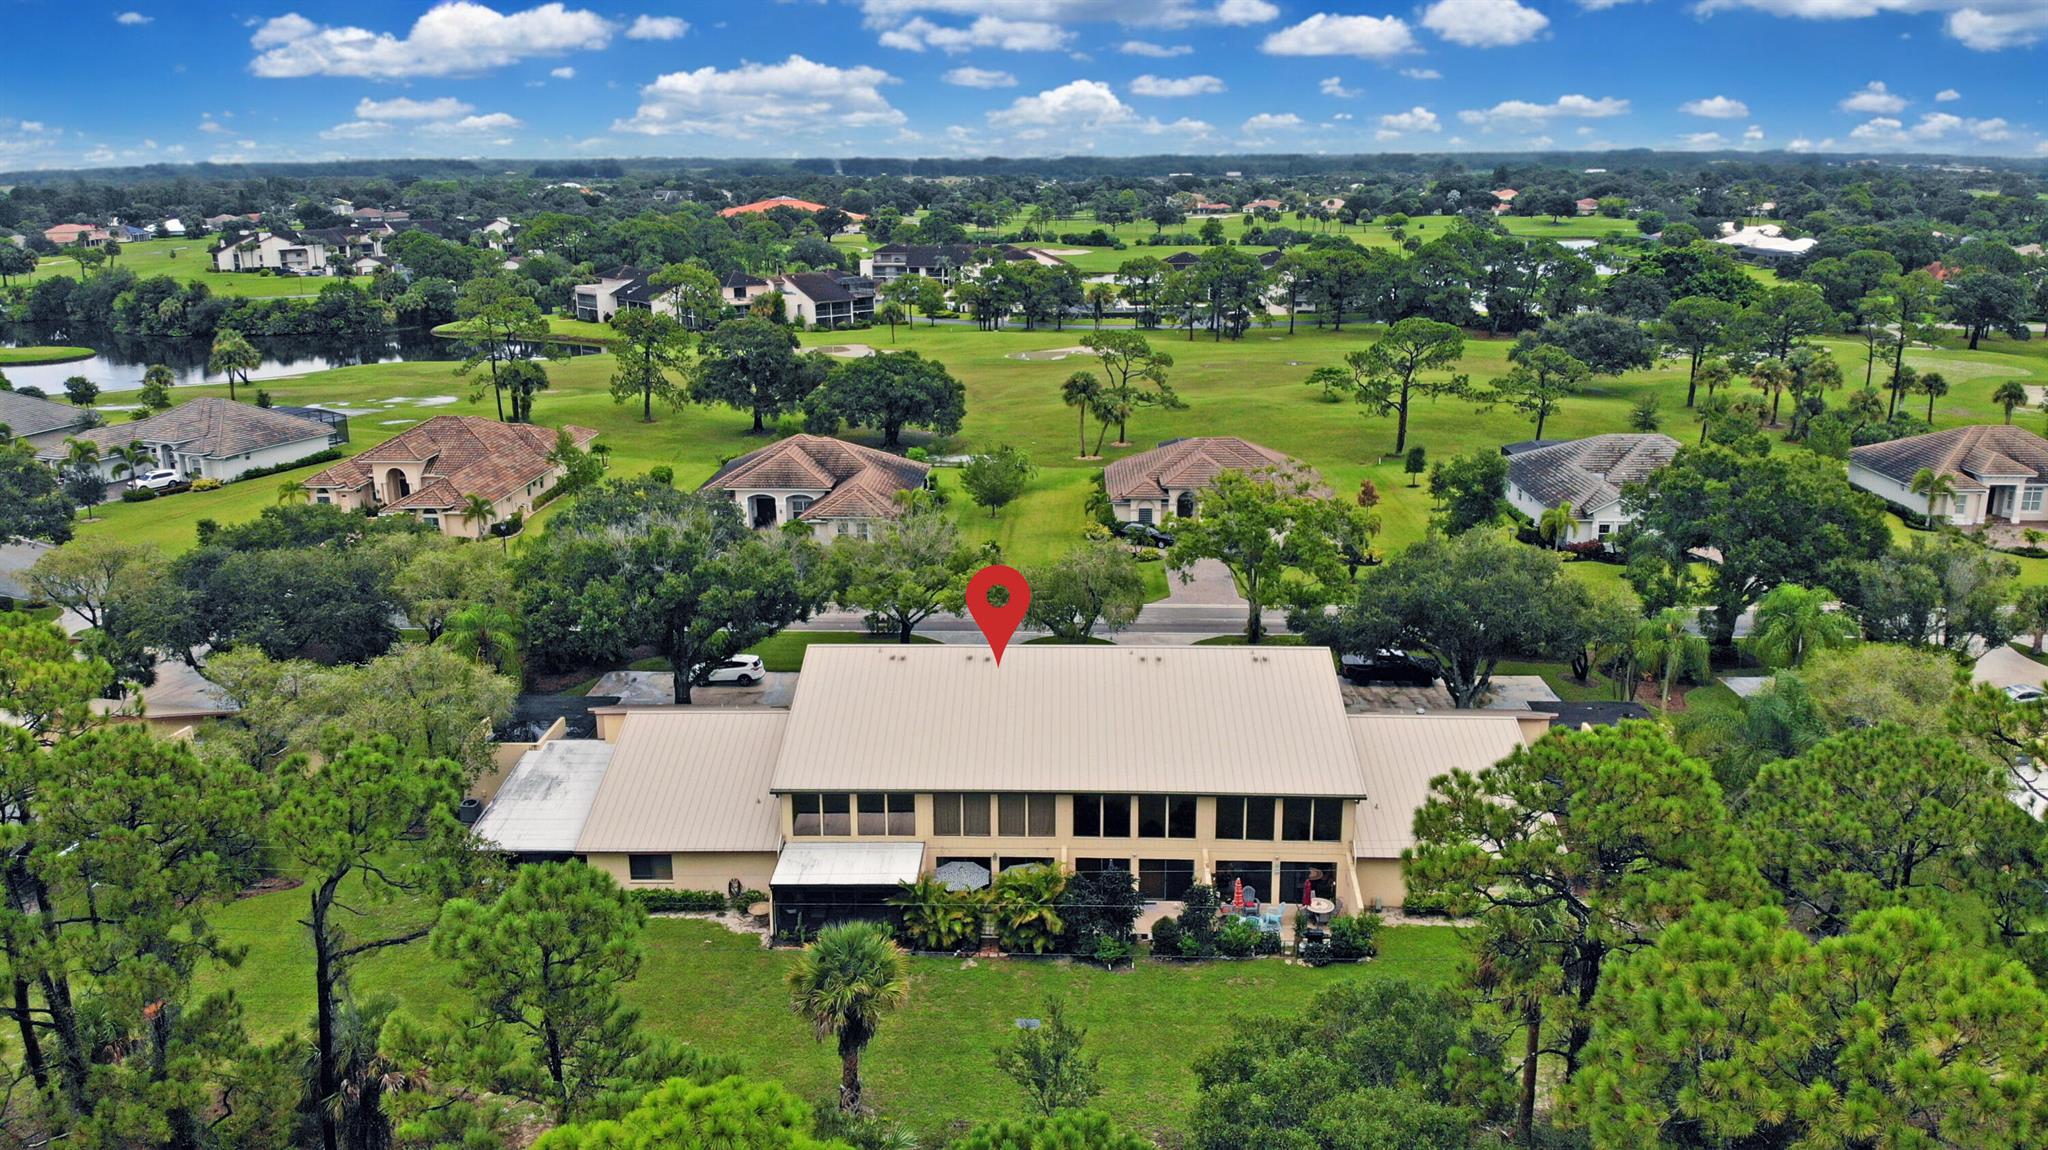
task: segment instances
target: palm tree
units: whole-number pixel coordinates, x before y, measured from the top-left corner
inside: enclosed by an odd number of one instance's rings
[[[514,675],[519,665],[520,622],[517,616],[494,604],[482,603],[472,605],[447,617],[442,634],[450,648],[504,674]]]
[[[1857,624],[1845,613],[1831,610],[1833,596],[1826,590],[1784,583],[1766,594],[1758,605],[1755,628],[1750,639],[1752,650],[1767,664],[1779,667],[1799,667],[1811,652],[1843,646],[1857,638]]]
[[[1957,493],[1953,477],[1923,467],[1912,478],[1909,488],[1912,493],[1924,495],[1926,499],[1926,524],[1930,530],[1936,526],[1934,517],[1937,500],[1951,498]]]
[[[907,960],[881,924],[854,922],[824,928],[791,968],[787,977],[793,1011],[810,1023],[818,1040],[835,1035],[842,1064],[840,1108],[849,1114],[861,1111],[860,1054],[874,1036],[883,1012],[904,1003],[909,993]]]
[[[463,508],[458,514],[459,518],[477,532],[477,538],[481,539],[489,525],[499,517],[494,503],[484,496],[472,493],[466,496]]]
[[[1660,707],[1667,710],[1673,684],[1682,675],[1697,681],[1705,680],[1711,648],[1705,638],[1692,632],[1693,616],[1683,608],[1669,607],[1639,625],[1635,643],[1636,660],[1648,673],[1661,678]]]
[[[1699,443],[1704,446],[1708,434],[1714,423],[1731,414],[1731,404],[1726,396],[1708,394],[1698,401],[1693,414],[1694,419],[1701,427]]]
[[[896,340],[896,329],[899,324],[908,322],[908,316],[900,305],[892,301],[886,303],[874,312],[874,320],[888,324],[890,331],[890,340],[893,345]]]
[[[1574,524],[1573,504],[1567,500],[1545,511],[1538,523],[1538,530],[1541,538],[1555,547],[1561,547],[1567,540]]]
[[[1934,416],[1934,409],[1936,400],[1946,395],[1951,388],[1940,372],[1929,371],[1919,376],[1914,385],[1914,390],[1928,397],[1927,421],[1931,426]],[[2010,422],[2010,411],[2006,422]]]
[[[88,521],[94,518],[93,509],[104,495],[104,486],[99,477],[98,469],[102,455],[96,443],[69,437],[65,442],[67,451],[60,470],[62,484],[71,500],[85,509]]]
[[[1102,394],[1101,381],[1094,373],[1083,371],[1072,374],[1063,382],[1061,392],[1064,405],[1078,409],[1078,426],[1079,446],[1077,458],[1084,459],[1089,458],[1085,432],[1086,420],[1090,412],[1099,406]]]
[[[311,492],[299,481],[287,479],[278,485],[275,498],[277,504],[284,505],[309,501]]]
[[[1751,373],[1751,383],[1757,390],[1770,396],[1769,421],[1772,426],[1778,426],[1779,406],[1783,394],[1793,382],[1793,375],[1788,365],[1782,360],[1771,358],[1759,362]]]
[[[223,327],[216,335],[209,358],[209,371],[225,374],[230,388],[230,400],[235,401],[237,376],[246,385],[249,380],[249,373],[262,364],[262,356],[238,330]]]
[[[2026,386],[2016,380],[2007,380],[1994,390],[1990,399],[2003,408],[2005,424],[2011,425],[2013,411],[2030,403]]]
[[[1114,303],[1117,297],[1117,290],[1115,286],[1107,283],[1090,284],[1083,295],[1092,312],[1096,330],[1100,330],[1103,317],[1108,307]]]
[[[125,475],[139,474],[145,465],[155,462],[154,453],[138,440],[131,440],[129,444],[114,447],[109,453],[116,462],[110,470],[115,479]]]

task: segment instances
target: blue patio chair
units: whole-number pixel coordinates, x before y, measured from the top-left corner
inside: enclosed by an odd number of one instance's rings
[[[1283,907],[1276,903],[1261,906],[1258,919],[1261,930],[1267,933],[1279,934],[1283,923]]]

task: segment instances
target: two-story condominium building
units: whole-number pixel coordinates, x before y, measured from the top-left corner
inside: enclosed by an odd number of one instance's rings
[[[512,854],[582,857],[629,887],[770,891],[777,928],[884,914],[898,884],[958,862],[992,872],[1027,864],[1131,872],[1150,903],[1173,904],[1197,881],[1287,905],[1318,897],[1352,910],[1406,900],[1400,856],[1431,779],[1454,768],[1478,770],[1542,736],[1550,716],[1524,711],[1347,715],[1326,648],[1011,647],[999,667],[980,646],[819,645],[809,648],[790,709],[610,708],[597,711],[600,740],[578,742],[576,753],[533,751],[507,779],[478,831]],[[577,774],[575,785],[525,786],[521,773]]]
[[[328,274],[328,247],[322,239],[288,230],[224,232],[208,250],[218,271],[233,272],[268,271],[307,275]]]
[[[840,328],[873,321],[876,292],[874,281],[862,276],[816,272],[806,272],[773,277],[773,287],[782,293],[786,318],[789,323],[824,328]]]
[[[621,266],[593,283],[577,285],[572,292],[574,315],[578,321],[600,323],[609,321],[623,306],[631,306],[636,301],[646,303],[649,287],[645,271],[635,267]]]

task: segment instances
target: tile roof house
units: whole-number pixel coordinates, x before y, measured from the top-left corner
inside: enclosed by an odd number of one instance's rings
[[[53,226],[44,230],[43,235],[46,240],[61,247],[74,245],[80,243],[102,243],[111,238],[111,232],[104,227],[88,224],[67,224]]]
[[[731,460],[699,488],[725,492],[741,509],[751,527],[772,529],[796,519],[809,523],[820,540],[842,535],[868,536],[873,522],[901,514],[897,493],[925,487],[929,465],[832,437],[798,434]]]
[[[1312,470],[1283,454],[1236,437],[1195,437],[1169,441],[1154,449],[1114,461],[1105,470],[1103,482],[1115,516],[1121,522],[1157,523],[1172,515],[1188,517],[1197,514],[1200,495],[1224,469],[1244,472],[1277,471],[1298,476],[1320,487],[1320,477]]]
[[[62,445],[63,440],[84,427],[91,419],[90,410],[10,391],[0,391],[0,425],[7,427],[13,438],[39,448]]]
[[[175,470],[183,481],[206,478],[228,482],[248,471],[293,463],[331,447],[335,430],[327,423],[216,397],[200,397],[139,421],[116,423],[76,432],[71,437],[95,443],[104,457],[114,448],[140,441],[155,456],[155,468]],[[63,460],[67,451],[61,441],[38,451],[38,458],[53,465]],[[119,459],[103,458],[99,469],[110,483]]]
[[[482,417],[438,415],[303,481],[314,502],[382,513],[414,513],[446,535],[482,538],[490,524],[464,519],[468,496],[481,496],[493,503],[495,523],[532,512],[536,499],[564,474],[565,467],[551,458],[559,436],[555,428],[529,424],[509,424]],[[578,447],[586,447],[599,433],[593,429],[570,425],[563,428]]]
[[[537,844],[559,851],[577,814],[587,809],[573,849],[627,887],[768,890],[777,928],[853,914],[879,914],[899,883],[960,860],[994,871],[1025,864],[1132,873],[1147,901],[1173,904],[1197,881],[1278,903],[1301,903],[1304,889],[1349,908],[1403,904],[1406,892],[1400,856],[1432,779],[1453,769],[1477,771],[1544,735],[1550,715],[1532,711],[1348,715],[1326,648],[1016,647],[998,669],[983,647],[833,644],[808,649],[790,708],[614,707],[597,710],[599,738],[611,753],[595,786],[565,787],[555,818],[534,811],[516,771],[503,790],[517,796],[504,819],[487,810],[479,829],[521,822],[537,828]]]
[[[1681,446],[1676,439],[1657,433],[1618,433],[1564,441],[1532,441],[1533,446],[1513,445],[1502,450],[1508,457],[1508,499],[1521,513],[1538,520],[1549,509],[1570,503],[1573,520],[1570,530],[1557,545],[1603,539],[1634,518],[1622,505],[1622,488],[1669,464]]]
[[[1936,500],[1934,512],[1957,526],[1975,526],[1997,519],[2031,523],[2048,521],[2048,508],[2044,508],[2044,493],[2048,493],[2048,440],[2024,429],[2005,425],[1973,425],[1852,448],[1848,478],[1853,486],[1877,495],[1896,506],[1924,515],[1928,508],[1925,496],[1911,491],[1912,479],[1923,469],[1948,477],[1956,493]]]
[[[830,206],[785,195],[779,195],[765,199],[728,207],[720,210],[719,215],[723,218],[762,213],[778,208],[789,208],[801,212],[816,213],[828,210]],[[844,212],[846,216],[857,225],[868,217],[860,213]],[[845,230],[850,232],[859,231],[858,227],[848,226]]]
[[[1595,215],[1599,208],[1599,199],[1586,196],[1575,201],[1576,214],[1583,217]]]

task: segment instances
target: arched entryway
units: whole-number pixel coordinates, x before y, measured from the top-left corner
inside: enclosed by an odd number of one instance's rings
[[[1175,505],[1175,514],[1180,517],[1186,518],[1195,516],[1196,502],[1193,493],[1184,491],[1177,497]]]
[[[754,495],[748,500],[750,525],[756,528],[775,527],[777,520],[776,499],[770,495]]]
[[[396,468],[392,468],[387,471],[385,478],[385,503],[395,503],[410,494],[410,487],[403,470]]]

